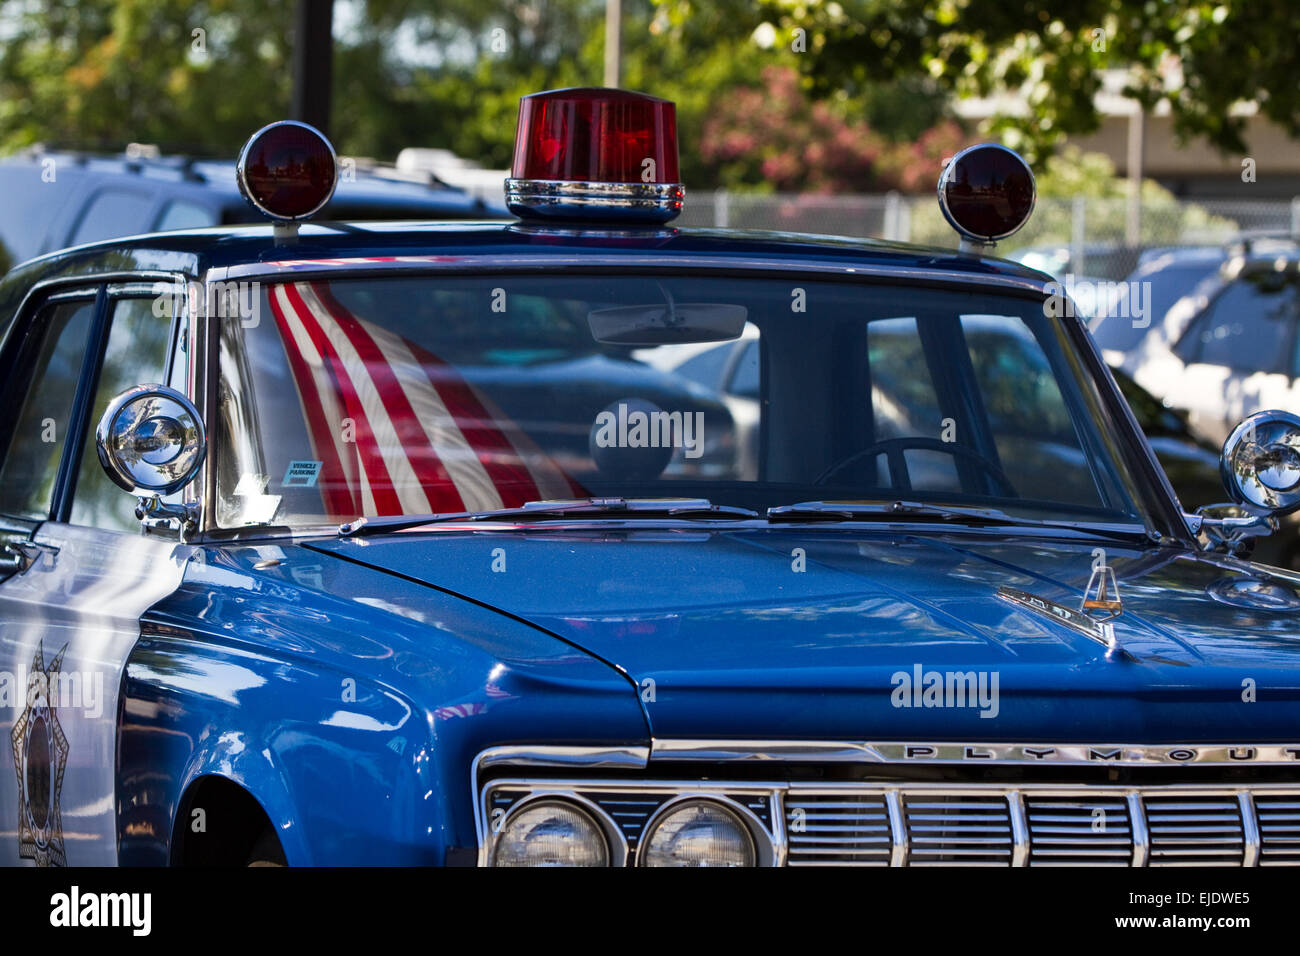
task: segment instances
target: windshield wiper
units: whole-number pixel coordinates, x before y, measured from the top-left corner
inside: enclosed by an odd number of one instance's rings
[[[609,518],[677,518],[695,520],[721,519],[738,520],[760,518],[760,513],[746,508],[714,504],[707,499],[593,497],[581,499],[528,502],[520,507],[484,511],[421,515],[417,516],[361,517],[339,526],[338,533],[346,537],[392,532],[437,523],[486,521],[516,519],[534,521],[592,517]]]
[[[773,523],[816,521],[846,522],[863,521],[937,521],[969,526],[997,526],[1038,527],[1079,532],[1115,538],[1151,537],[1149,530],[1140,525],[1114,525],[1019,518],[996,509],[970,508],[955,506],[942,506],[902,500],[888,503],[866,503],[835,501],[808,501],[767,509],[768,520]]]

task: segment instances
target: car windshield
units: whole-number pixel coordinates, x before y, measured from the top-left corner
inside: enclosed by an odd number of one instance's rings
[[[910,502],[997,510],[1022,520],[1139,525],[1144,522],[1134,479],[1104,418],[1097,388],[1040,298],[989,289],[935,290],[870,282],[621,274],[334,278],[259,285],[240,315],[221,320],[217,519],[220,526],[337,524],[360,517],[480,512],[576,498],[691,499],[755,511],[802,502]]]

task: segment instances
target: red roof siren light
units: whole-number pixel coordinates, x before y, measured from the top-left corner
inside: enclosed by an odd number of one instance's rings
[[[681,211],[684,193],[679,174],[675,103],[643,94],[604,88],[576,88],[537,93],[521,98],[511,178],[506,181],[507,206],[518,216],[529,218],[661,223],[674,219]]]

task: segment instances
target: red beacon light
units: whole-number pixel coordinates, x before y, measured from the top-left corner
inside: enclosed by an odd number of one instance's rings
[[[279,224],[296,222],[310,218],[330,200],[337,185],[338,163],[333,147],[322,133],[310,125],[295,121],[280,121],[266,126],[252,135],[241,152],[236,167],[238,185],[245,198],[261,212]]]
[[[506,180],[506,198],[509,209],[521,218],[663,223],[675,218],[683,208],[684,186],[679,182],[675,103],[643,94],[605,88],[578,88],[542,92],[521,98],[511,178]]]
[[[978,250],[1016,233],[1029,219],[1036,203],[1036,184],[1029,165],[1014,151],[997,144],[979,144],[960,151],[944,167],[938,182],[938,201],[945,218],[962,237],[961,249]]]

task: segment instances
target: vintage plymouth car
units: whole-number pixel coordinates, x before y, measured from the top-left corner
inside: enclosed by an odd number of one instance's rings
[[[1178,500],[1084,327],[1041,273],[988,254],[1032,214],[1034,177],[1014,152],[979,144],[946,165],[938,196],[962,243],[954,250],[795,235],[678,230],[669,224],[682,207],[672,103],[614,90],[562,90],[524,98],[507,201],[518,222],[342,224],[312,220],[338,179],[330,143],[305,124],[274,123],[251,138],[239,162],[240,187],[272,223],[156,234],[66,249],[16,267],[0,288],[0,692],[12,763],[0,793],[10,864],[538,866],[1300,864],[1300,575],[1244,560],[1244,545],[1300,504],[1300,419],[1264,410],[1237,427],[1222,449],[1227,504],[1190,512]],[[754,348],[742,425],[721,394],[678,370],[686,353],[741,340]]]

